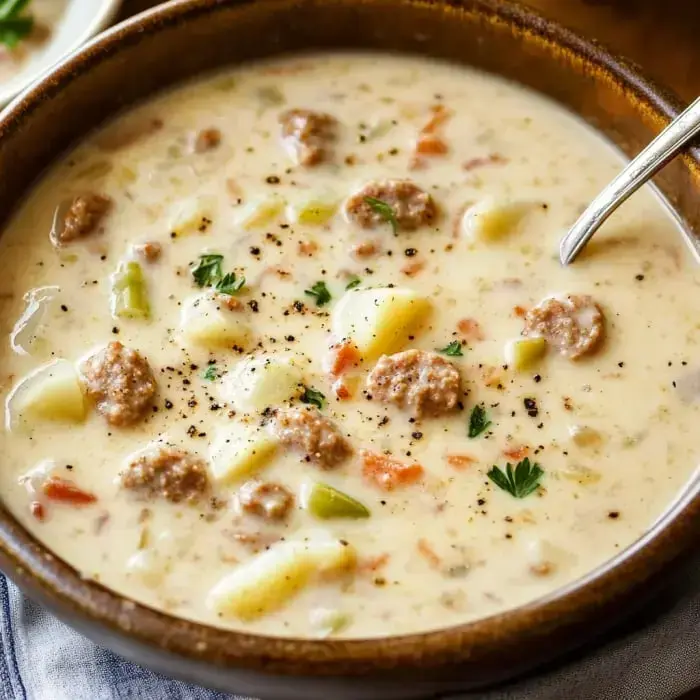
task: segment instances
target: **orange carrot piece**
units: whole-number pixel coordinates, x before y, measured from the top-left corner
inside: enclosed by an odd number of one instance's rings
[[[428,562],[431,567],[435,569],[439,568],[441,564],[441,560],[426,540],[420,538],[417,543],[417,550]]]
[[[93,503],[97,501],[97,497],[93,494],[83,490],[71,481],[56,477],[51,477],[43,483],[42,488],[44,494],[51,500],[66,503],[72,505],[85,505]]]
[[[361,449],[360,453],[363,463],[363,474],[369,482],[384,490],[389,491],[401,486],[411,485],[422,478],[424,470],[420,463],[406,464],[386,455]]]
[[[447,454],[445,458],[448,464],[457,470],[463,470],[469,467],[477,461],[476,458],[466,454]]]

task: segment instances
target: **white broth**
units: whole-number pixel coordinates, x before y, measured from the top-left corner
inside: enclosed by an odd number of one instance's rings
[[[180,87],[139,106],[84,141],[43,176],[0,239],[4,421],[0,491],[6,505],[27,529],[87,578],[173,615],[231,628],[276,635],[360,637],[406,633],[463,623],[527,603],[572,581],[619,553],[649,528],[687,482],[697,463],[698,406],[692,390],[700,328],[697,319],[698,269],[672,216],[649,190],[637,194],[611,219],[574,266],[564,269],[557,260],[557,241],[591,198],[621,168],[621,158],[604,141],[563,109],[515,85],[462,67],[403,57],[332,54],[251,65]]]

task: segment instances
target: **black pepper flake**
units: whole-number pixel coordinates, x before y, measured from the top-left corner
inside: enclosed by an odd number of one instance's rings
[[[416,431],[412,433],[412,438],[416,440],[418,440],[422,439],[423,435],[423,433],[419,431]]]
[[[608,518],[613,519],[618,519],[620,515],[619,511],[611,511],[609,512],[608,513]]]
[[[527,410],[528,416],[533,417],[537,417],[539,412],[537,405],[536,400],[532,398],[525,398],[523,402],[526,410]]]
[[[642,273],[635,275],[635,279],[638,281],[642,281],[646,278],[645,277]]]
[[[67,312],[68,311],[68,307],[64,304],[63,303],[60,307],[63,312]]]
[[[287,342],[294,342],[295,340],[295,336],[291,335],[288,335],[284,337]]]
[[[534,374],[533,380],[536,382],[534,383],[539,383],[542,379],[541,375],[537,374],[535,376]]]
[[[118,334],[119,332],[119,328],[115,326],[112,329],[112,333],[114,334]]]
[[[252,255],[256,256],[260,255],[261,251],[261,249],[257,246],[250,246],[249,251]]]
[[[72,470],[74,468],[73,465],[69,464],[67,464],[65,468],[68,470]]]
[[[388,424],[390,420],[388,416],[384,416],[379,422],[378,424],[379,426],[383,426]]]
[[[477,501],[477,505],[482,506],[486,503],[486,500],[482,498],[479,498]]]
[[[266,183],[268,184],[275,185],[280,183],[280,179],[279,177],[275,175],[271,175],[266,178]]]
[[[409,248],[405,249],[404,253],[406,257],[413,257],[418,254],[418,250],[415,248]]]
[[[173,402],[168,399],[166,399],[164,403],[166,409],[172,409],[173,407]]]
[[[250,300],[249,302],[248,300],[248,305],[254,313],[258,313],[259,311],[259,306],[257,301],[255,300]]]
[[[197,430],[195,426],[191,424],[187,430],[187,435],[194,438],[197,433]]]

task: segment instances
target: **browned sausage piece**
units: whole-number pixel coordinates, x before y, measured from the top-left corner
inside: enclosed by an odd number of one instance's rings
[[[410,231],[431,223],[437,216],[437,208],[432,196],[409,180],[383,180],[370,182],[346,201],[345,208],[348,218],[363,228],[370,229],[388,222],[386,214],[380,211],[375,201],[374,207],[370,200],[377,200],[391,209],[398,229]]]
[[[242,485],[238,495],[241,507],[244,511],[269,520],[283,520],[293,505],[294,501],[293,494],[282,485],[271,482],[252,481]]]
[[[313,407],[304,407],[277,411],[273,425],[274,432],[283,444],[297,449],[305,453],[307,461],[313,461],[325,469],[331,468],[337,465],[347,458],[351,452],[350,445],[334,424]]]
[[[381,357],[367,379],[367,389],[373,399],[386,403],[393,403],[404,409],[410,410],[416,419],[426,415],[436,416],[450,412],[456,408],[461,397],[461,377],[458,368],[437,353],[413,349],[388,356]]]
[[[88,192],[74,198],[61,220],[57,217],[51,232],[51,238],[54,245],[60,245],[71,242],[88,235],[95,231],[109,212],[114,202],[110,197],[96,193]]]
[[[155,262],[160,258],[162,251],[162,247],[160,243],[151,241],[148,241],[134,246],[134,251],[145,261],[149,263]]]
[[[183,450],[170,446],[163,446],[153,451],[142,454],[135,458],[120,475],[122,487],[133,491],[145,498],[163,498],[175,504],[182,501],[195,502],[209,489],[209,482],[206,464],[202,459]]]
[[[195,153],[204,153],[212,150],[219,146],[221,139],[221,133],[219,129],[215,128],[207,128],[197,133],[193,146]]]
[[[595,350],[604,337],[604,314],[593,298],[587,295],[568,295],[565,299],[549,298],[534,307],[526,314],[523,335],[544,338],[564,356],[570,359],[576,359]]]
[[[306,166],[313,166],[330,159],[332,155],[332,145],[336,137],[337,120],[331,115],[304,109],[292,109],[281,114],[279,118],[282,128],[282,135],[285,142],[289,147],[299,164]]]
[[[119,342],[111,342],[103,349],[86,359],[80,368],[83,375],[88,396],[95,402],[98,411],[114,426],[127,426],[136,423],[149,409],[156,390],[156,381],[148,362],[137,352],[124,346]]]

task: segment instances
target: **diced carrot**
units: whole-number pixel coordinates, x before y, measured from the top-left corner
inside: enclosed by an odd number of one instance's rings
[[[45,520],[46,514],[45,508],[43,504],[38,501],[33,501],[30,505],[30,511],[33,517],[42,523]]]
[[[375,241],[369,240],[361,241],[351,247],[351,253],[352,255],[358,258],[368,258],[378,253],[378,247]]]
[[[374,557],[367,558],[358,562],[357,569],[360,572],[375,572],[387,564],[390,558],[389,553],[384,553]]]
[[[519,318],[523,318],[526,314],[527,313],[527,309],[520,305],[517,305],[513,307],[513,312],[515,316]]]
[[[428,121],[421,130],[421,134],[429,134],[433,133],[449,119],[451,113],[441,104],[436,104],[431,107],[432,115]]]
[[[434,134],[423,134],[417,139],[415,150],[417,154],[424,155],[442,155],[448,152],[448,146],[442,138]]]
[[[313,256],[318,249],[318,245],[315,241],[299,240],[298,243],[298,253],[309,257]]]
[[[420,463],[406,464],[386,455],[361,449],[360,453],[363,461],[363,474],[368,481],[384,490],[389,491],[397,487],[413,484],[422,478],[424,470]]]
[[[93,494],[83,490],[71,481],[56,477],[51,477],[43,483],[42,488],[44,494],[51,500],[57,501],[74,505],[85,505],[93,503],[97,501],[97,497]]]
[[[530,450],[529,446],[525,445],[510,447],[503,450],[503,455],[510,459],[519,461],[523,459],[529,455]]]
[[[445,458],[448,464],[457,470],[463,470],[469,467],[477,461],[476,458],[466,454],[447,454]]]
[[[417,550],[428,562],[432,568],[439,568],[441,564],[441,560],[426,540],[420,538],[417,543]]]
[[[341,379],[338,379],[333,385],[333,389],[335,393],[337,398],[341,400],[345,400],[351,398],[352,394],[350,387]]]
[[[358,347],[348,341],[346,341],[332,346],[331,351],[330,373],[334,376],[340,376],[349,369],[359,365],[361,358]]]
[[[426,265],[426,261],[415,261],[408,263],[401,268],[402,273],[409,277],[414,277],[420,273],[424,269]]]
[[[483,365],[480,369],[481,378],[485,386],[491,388],[504,389],[505,371],[502,366],[497,366]]]
[[[485,157],[481,157],[473,158],[464,162],[462,165],[463,170],[470,171],[488,165],[500,165],[505,164],[509,161],[500,154],[494,153],[496,154],[491,154]]]
[[[477,341],[484,340],[484,335],[479,323],[479,322],[472,318],[463,318],[457,324],[457,329],[461,337],[469,341]]]

